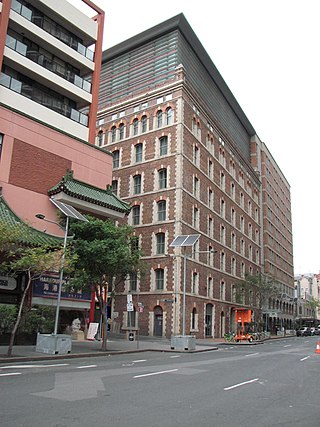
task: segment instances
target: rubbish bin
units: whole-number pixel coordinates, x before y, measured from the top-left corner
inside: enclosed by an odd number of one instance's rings
[[[53,334],[37,334],[36,352],[48,354],[70,354],[72,345],[72,340],[70,335],[60,334],[55,335]]]

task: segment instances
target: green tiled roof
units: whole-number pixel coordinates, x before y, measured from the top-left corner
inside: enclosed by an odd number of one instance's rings
[[[72,172],[69,172],[64,176],[60,182],[49,190],[48,193],[51,196],[56,194],[60,192],[64,192],[65,194],[75,198],[80,199],[93,204],[101,206],[120,212],[125,213],[129,213],[131,208],[129,204],[123,201],[119,198],[109,189],[103,190],[80,181],[73,178]]]
[[[21,244],[34,246],[41,245],[56,246],[61,244],[63,240],[62,238],[50,235],[33,228],[27,224],[14,213],[10,208],[2,196],[0,196],[0,221],[5,223],[9,227],[19,227],[19,236],[18,240]]]

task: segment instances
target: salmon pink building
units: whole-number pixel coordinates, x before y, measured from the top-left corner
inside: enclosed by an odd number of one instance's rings
[[[57,210],[50,198],[66,202],[82,212],[105,218],[120,219],[128,213],[128,206],[107,189],[112,180],[112,158],[109,152],[94,145],[101,60],[104,12],[89,0],[82,0],[92,11],[92,18],[84,14],[65,0],[1,0],[0,5],[0,196],[0,220],[12,224],[18,222],[25,224],[27,242],[47,242],[54,236],[62,236],[63,232],[57,224],[37,219],[36,215],[40,213],[52,221],[58,221]],[[0,291],[0,302],[15,302],[20,286],[2,279]],[[68,296],[62,302],[63,308],[89,309],[90,302]],[[54,304],[53,299],[40,292],[35,299],[37,303]]]

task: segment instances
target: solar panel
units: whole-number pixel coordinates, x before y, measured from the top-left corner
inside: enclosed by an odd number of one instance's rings
[[[186,237],[188,238],[184,241],[183,246],[192,246],[196,243],[200,236],[199,234],[197,235],[190,235]]]
[[[72,218],[83,221],[88,222],[88,220],[78,211],[72,206],[68,204],[58,201],[53,198],[50,198],[51,202],[66,216]]]
[[[189,236],[187,235],[179,235],[179,237],[178,235],[170,245],[170,247],[181,247],[183,242],[184,242],[184,240]]]
[[[181,235],[177,236],[174,240],[169,246],[172,247],[180,247],[193,246],[199,238],[201,236],[198,234],[194,235]]]

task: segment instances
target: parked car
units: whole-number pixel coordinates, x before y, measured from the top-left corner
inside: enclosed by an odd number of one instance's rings
[[[311,331],[309,327],[303,327],[299,328],[296,332],[296,335],[299,336],[309,336],[311,335]]]
[[[313,336],[315,335],[315,332],[316,328],[314,327],[310,327],[310,335]]]
[[[320,329],[319,325],[316,329],[315,327],[314,335],[320,335]]]

